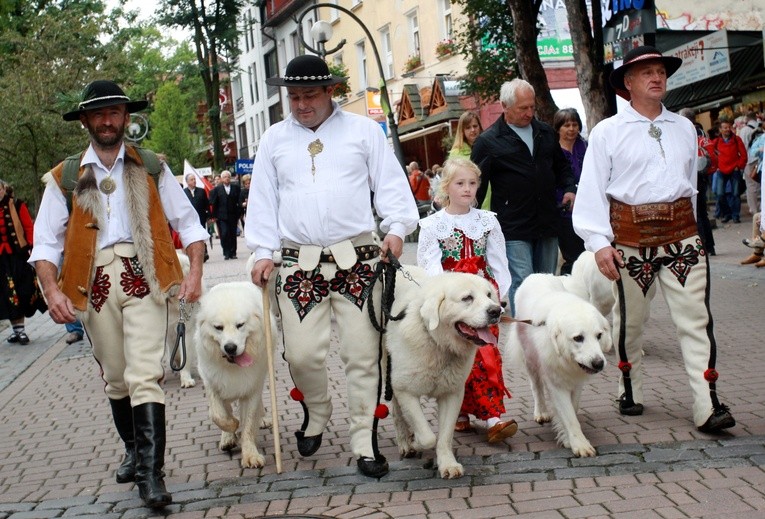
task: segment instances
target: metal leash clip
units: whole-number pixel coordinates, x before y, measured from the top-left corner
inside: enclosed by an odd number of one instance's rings
[[[185,299],[179,299],[179,317],[176,329],[177,333],[175,344],[170,357],[170,365],[172,370],[176,372],[180,371],[185,368],[186,360],[185,321],[190,317],[187,312]],[[180,365],[175,364],[176,355],[179,350],[180,346],[181,358]]]
[[[414,283],[420,288],[421,286],[412,276],[408,271],[404,269],[398,258],[394,255],[390,249],[387,252],[386,256],[390,264],[401,273],[404,278]]]

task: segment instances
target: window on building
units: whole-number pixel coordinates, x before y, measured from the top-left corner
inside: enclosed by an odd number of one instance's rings
[[[257,74],[257,63],[253,62],[251,69],[251,87],[254,92],[254,98],[255,102],[259,101],[259,88]]]
[[[392,49],[390,31],[390,26],[386,26],[380,30],[381,52],[381,59],[386,80],[394,77],[394,66]]]
[[[279,72],[278,67],[277,55],[275,50],[271,50],[264,55],[264,73],[266,78],[277,76]],[[270,97],[279,93],[279,86],[267,85],[267,96]]]
[[[256,100],[255,95],[255,89],[257,88],[254,70],[253,71],[254,66],[250,66],[248,69],[248,78],[250,98],[250,104],[254,104]]]
[[[410,54],[413,55],[420,56],[420,33],[418,15],[416,11],[415,11],[407,15],[409,31],[409,46]]]
[[[339,18],[340,11],[336,9],[330,8],[328,9],[329,13],[329,22],[333,22]],[[338,5],[338,0],[329,0],[328,4],[329,3],[336,5]]]
[[[248,32],[248,27],[250,24],[250,15],[249,11],[246,11],[243,16],[241,31],[244,40],[245,48],[245,52],[249,52],[251,48],[249,35]]]
[[[289,60],[287,56],[287,47],[286,40],[287,39],[283,38],[278,41],[277,48],[278,58],[277,62],[283,64],[285,67]]]
[[[252,15],[253,11],[250,11],[250,15],[248,21],[247,34],[249,35],[250,43],[250,48],[254,49],[255,45],[255,24],[256,26],[255,16]]]
[[[239,147],[238,154],[238,158],[245,159],[249,158],[249,153],[247,132],[246,123],[241,123],[238,127],[238,132],[237,132]]]
[[[439,0],[440,3],[439,10],[442,16],[441,31],[443,39],[453,39],[453,30],[452,9],[451,0]]]
[[[283,120],[283,113],[282,106],[281,102],[277,102],[269,107],[269,124],[273,125],[274,124]]]
[[[367,59],[365,46],[365,42],[361,41],[356,44],[357,57],[357,61],[359,70],[359,91],[365,90],[368,85],[367,80]]]
[[[303,46],[301,42],[297,31],[291,33],[290,38],[292,49],[292,57],[289,59],[299,56],[303,54]]]

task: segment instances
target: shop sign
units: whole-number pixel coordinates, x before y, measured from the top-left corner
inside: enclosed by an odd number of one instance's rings
[[[366,96],[367,112],[368,116],[374,116],[385,115],[381,105],[381,94],[380,90],[374,91],[366,90]]]
[[[667,90],[671,90],[703,80],[724,73],[731,71],[728,44],[727,30],[721,30],[683,45],[667,51],[663,54],[682,58],[683,64],[667,81]]]
[[[606,0],[606,6],[603,11],[603,38],[604,44],[621,40],[630,39],[634,37],[656,31],[656,21],[655,4],[653,0]]]

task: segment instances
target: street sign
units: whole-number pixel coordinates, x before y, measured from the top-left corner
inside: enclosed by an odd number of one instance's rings
[[[238,175],[247,174],[251,174],[253,170],[254,163],[254,159],[237,159],[235,165],[235,173]]]

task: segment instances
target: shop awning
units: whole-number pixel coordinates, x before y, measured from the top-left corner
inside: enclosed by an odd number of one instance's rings
[[[443,129],[450,127],[450,123],[446,122],[411,132],[405,134],[400,136],[400,142],[404,142],[427,135],[432,133],[439,132]]]
[[[757,88],[765,79],[765,66],[763,60],[763,44],[761,38],[752,42],[750,38],[741,38],[735,31],[729,32],[731,49],[730,53],[731,71],[688,85],[668,91],[663,101],[668,110],[675,111],[685,107],[695,108],[719,100],[732,97],[736,98]],[[659,42],[658,37],[663,33],[657,33],[657,47]]]

